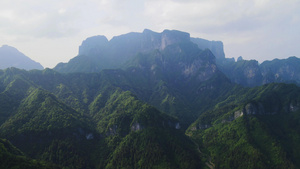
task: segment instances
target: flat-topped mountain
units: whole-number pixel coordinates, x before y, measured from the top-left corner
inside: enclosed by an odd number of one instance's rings
[[[113,37],[109,42],[105,36],[95,36],[88,38],[84,40],[79,48],[79,55],[72,59],[67,63],[61,63],[57,65],[54,69],[60,72],[68,73],[69,72],[98,72],[103,69],[120,68],[124,64],[135,57],[139,53],[148,53],[156,50],[163,51],[166,47],[174,44],[185,43],[193,44],[192,42],[197,42],[198,48],[203,50],[207,48],[211,50],[214,55],[218,58],[224,58],[223,46],[222,42],[209,41],[197,38],[190,38],[190,34],[188,33],[175,30],[164,30],[163,32],[159,33],[150,30],[146,29],[141,33],[137,33],[135,32]]]
[[[90,37],[83,41],[79,48],[79,52],[77,56],[72,59],[67,63],[60,63],[53,69],[59,72],[65,73],[78,72],[99,72],[104,69],[126,68],[130,63],[136,59],[136,56],[140,54],[149,56],[157,51],[162,52],[171,50],[164,50],[170,46],[180,45],[180,50],[174,49],[170,54],[171,59],[175,62],[180,62],[181,57],[175,57],[178,55],[188,58],[191,54],[179,54],[189,48],[193,49],[197,48],[201,50],[209,49],[214,57],[214,64],[234,83],[240,84],[244,86],[257,86],[268,83],[277,82],[300,83],[300,78],[298,75],[300,73],[296,63],[298,63],[299,59],[295,57],[281,60],[277,59],[273,61],[266,61],[260,64],[255,60],[244,60],[240,56],[236,62],[233,58],[225,58],[223,43],[220,41],[211,41],[199,38],[192,38],[189,33],[175,30],[165,30],[159,33],[146,29],[141,33],[133,32],[114,37],[109,41],[105,36],[101,35]]]
[[[15,48],[7,45],[2,45],[4,46],[0,47],[0,61],[1,59],[0,65],[0,69],[5,69],[10,67],[14,67],[27,70],[35,69],[39,69],[39,70],[43,69],[43,66],[39,63],[34,61],[19,51]]]

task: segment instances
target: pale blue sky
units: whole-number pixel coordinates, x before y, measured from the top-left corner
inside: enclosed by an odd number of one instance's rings
[[[53,68],[58,62],[66,62],[77,55],[78,51],[78,47],[84,39],[91,36],[98,35],[104,35],[109,39],[118,35],[130,32],[141,32],[146,28],[157,32],[161,32],[165,29],[175,29],[190,33],[192,37],[198,37],[210,40],[218,40],[223,41],[225,50],[226,57],[234,57],[243,56],[244,59],[255,59],[260,62],[277,58],[286,58],[290,56],[296,56],[300,57],[300,0],[38,0],[0,0],[0,45],[6,44],[15,47],[26,55],[36,61],[40,62],[43,66]]]

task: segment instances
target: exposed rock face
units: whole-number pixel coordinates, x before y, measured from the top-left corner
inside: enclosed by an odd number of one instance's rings
[[[204,50],[205,49],[209,49],[213,53],[217,60],[221,60],[225,59],[225,55],[223,45],[224,44],[220,41],[211,41],[199,38],[191,38],[191,41],[196,44],[197,44],[199,48]]]
[[[182,32],[173,30],[174,31],[166,30],[162,32],[161,37],[161,43],[160,48],[161,50],[165,49],[166,46],[171,45],[177,43],[189,42],[190,41],[190,37],[189,33]]]
[[[20,52],[15,48],[7,45],[2,45],[4,46],[0,47],[0,58],[1,62],[0,63],[0,69],[5,69],[10,67],[14,67],[27,70],[35,69],[39,69],[39,70],[43,69],[43,66],[39,63],[34,61]]]
[[[218,65],[222,72],[234,82],[246,86],[257,86],[265,84],[274,82],[287,83],[291,83],[300,84],[300,59],[295,57],[291,57],[287,59],[281,59],[283,60],[275,59],[272,61],[266,61],[260,64],[255,60],[243,60],[240,56],[237,62],[231,61],[220,63]]]
[[[236,119],[242,116],[243,116],[244,112],[243,114],[243,111],[236,111],[234,114],[234,119]]]
[[[300,59],[296,57],[288,57],[290,58],[278,60],[280,59],[275,59],[271,61],[267,61],[263,62],[260,66],[262,74],[264,78],[262,83],[264,84],[273,82],[277,82],[292,83],[300,84]]]
[[[81,46],[79,46],[79,54],[77,55],[95,55],[99,54],[104,51],[106,46],[108,45],[108,41],[106,37],[104,36],[96,36],[88,38],[82,42]]]
[[[79,48],[79,55],[68,62],[70,63],[61,63],[57,65],[54,69],[58,71],[67,73],[70,72],[97,72],[103,69],[107,69],[118,68],[122,65],[135,57],[139,53],[147,53],[152,52],[155,50],[164,51],[169,46],[181,43],[182,44],[187,44],[198,48],[196,44],[191,41],[194,38],[190,38],[190,34],[188,33],[175,30],[165,30],[161,33],[157,33],[147,29],[146,29],[141,33],[130,33],[113,37],[109,42],[105,36],[96,36],[88,38],[84,40]],[[223,46],[222,42],[212,42],[202,39],[200,40],[205,41],[205,45],[200,48],[204,50],[205,48],[212,49],[214,54],[220,55],[220,57],[224,57]],[[172,48],[174,55],[182,52],[180,48],[174,49],[176,48]],[[194,73],[194,67],[186,67],[187,71],[184,73],[188,74],[192,68]]]
[[[186,64],[182,63],[183,69],[182,74],[183,74],[185,78],[192,77],[196,75],[197,75],[198,80],[202,81],[206,81],[207,80],[218,70],[216,65],[215,60],[216,60],[214,56],[211,52],[210,50],[205,50],[203,54],[203,55],[205,58],[204,60],[203,58],[195,59],[192,63]],[[199,70],[202,70],[200,73]]]
[[[298,103],[296,104],[290,103],[289,108],[290,113],[291,112],[298,111],[300,106],[300,104]]]
[[[101,52],[107,52],[104,54],[113,54],[113,50],[123,50],[123,54],[129,55],[133,55],[139,52],[144,52],[151,51],[155,49],[163,50],[165,47],[176,43],[189,42],[191,36],[187,33],[174,30],[165,30],[161,33],[157,33],[147,29],[146,29],[141,33],[130,33],[118,36],[112,38],[109,42],[106,37],[101,35],[87,38],[88,39],[84,40],[79,48],[79,55],[101,55]],[[122,56],[125,57],[130,57],[128,56]],[[116,55],[112,57],[117,57]]]
[[[131,127],[131,131],[138,131],[143,129],[143,127],[139,124],[141,123],[135,122]]]

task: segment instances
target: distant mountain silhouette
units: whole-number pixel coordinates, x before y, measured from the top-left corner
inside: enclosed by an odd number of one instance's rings
[[[59,72],[67,73],[76,72],[99,72],[104,69],[113,69],[122,67],[122,65],[131,60],[139,53],[143,53],[144,54],[153,52],[154,50],[163,51],[166,47],[180,43],[185,43],[189,45],[197,45],[199,49],[204,50],[207,48],[214,54],[217,59],[225,59],[223,48],[223,43],[219,41],[209,41],[204,39],[196,38],[191,38],[189,33],[184,32],[175,30],[165,30],[160,33],[154,32],[146,28],[142,33],[133,32],[118,36],[113,37],[109,42],[106,37],[101,35],[97,36],[90,37],[83,41],[79,49],[79,55],[73,58],[67,63],[60,63],[53,69]]]
[[[43,66],[39,63],[34,61],[19,51],[15,48],[7,45],[2,45],[4,46],[0,47],[0,69],[5,69],[10,67],[14,67],[27,70],[36,69],[43,69]]]

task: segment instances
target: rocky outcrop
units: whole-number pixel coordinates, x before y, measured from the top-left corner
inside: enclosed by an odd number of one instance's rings
[[[260,66],[261,71],[264,78],[263,79],[263,84],[274,82],[292,83],[299,84],[300,84],[300,59],[296,57],[290,57],[286,59],[275,59],[271,61],[267,61],[263,62]]]
[[[259,64],[256,60],[240,60],[236,62],[229,62],[225,64],[222,65],[218,65],[220,69],[232,82],[243,85],[244,86],[252,86],[250,87],[261,85],[263,77],[260,69]]]
[[[135,131],[133,132],[141,130],[144,128],[139,122],[135,122],[131,127],[131,131]]]
[[[244,115],[244,112],[242,111],[235,111],[234,114],[234,119],[236,119]]]
[[[191,41],[196,44],[197,44],[200,49],[205,50],[203,49],[208,49],[213,53],[217,60],[223,60],[225,59],[225,55],[223,45],[224,44],[220,41],[210,41],[205,39],[197,38],[191,38]]]

